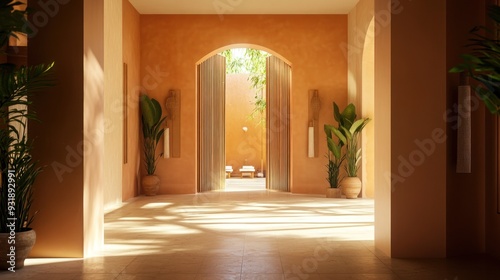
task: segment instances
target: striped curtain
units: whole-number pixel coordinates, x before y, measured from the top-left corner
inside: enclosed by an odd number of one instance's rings
[[[199,133],[198,146],[199,155],[198,168],[198,191],[201,192],[224,189],[225,185],[225,82],[226,74],[225,57],[219,55],[215,55],[198,65],[198,106],[199,110],[198,129]]]
[[[267,114],[266,126],[267,132],[267,174],[266,178],[267,188],[280,191],[290,191],[289,185],[290,175],[289,176],[290,164],[290,103],[291,67],[286,63],[277,57],[271,56],[267,58],[266,84]]]

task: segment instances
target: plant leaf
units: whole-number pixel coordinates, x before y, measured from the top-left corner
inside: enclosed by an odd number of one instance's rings
[[[338,105],[334,102],[333,103],[334,114],[334,118],[340,126],[341,122],[342,124],[342,116],[339,109]]]
[[[348,129],[350,129],[350,128],[352,125],[357,116],[355,111],[356,111],[355,107],[353,103],[349,103],[351,104],[348,104],[342,113],[342,117],[343,121],[342,125]]]
[[[371,119],[360,119],[356,121],[355,121],[349,130],[352,135],[359,133],[369,121]]]
[[[348,141],[348,139],[339,129],[335,128],[333,128],[333,132],[339,139],[344,145],[347,145]],[[341,129],[346,129],[343,127],[341,127]]]

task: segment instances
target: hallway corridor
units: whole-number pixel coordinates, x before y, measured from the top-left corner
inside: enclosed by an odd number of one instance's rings
[[[28,259],[24,268],[15,273],[0,272],[0,279],[42,279],[47,280],[88,279],[97,280],[112,279],[127,280],[131,279],[206,280],[275,280],[308,279],[312,280],[347,279],[438,279],[442,280],[487,279],[497,279],[499,270],[491,260],[481,259],[463,260],[405,260],[391,259],[373,250],[373,199],[327,199],[323,197],[264,191],[244,192],[215,192],[192,195],[162,195],[154,197],[138,197],[105,216],[105,246],[102,256],[85,259]]]

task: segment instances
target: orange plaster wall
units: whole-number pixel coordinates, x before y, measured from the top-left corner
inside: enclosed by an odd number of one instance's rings
[[[360,142],[360,147],[362,150],[362,159],[358,175],[361,179],[363,185],[362,196],[373,198],[375,185],[374,182],[374,168],[375,164],[374,153],[374,130],[376,119],[374,107],[374,36],[374,30],[370,30],[370,26],[374,19],[374,1],[365,0],[361,0],[349,14],[349,59],[348,98],[356,107],[358,118],[370,118],[371,122],[363,130]]]
[[[447,191],[447,255],[450,256],[483,253],[485,249],[485,162],[486,154],[485,148],[490,145],[478,144],[472,144],[472,174],[456,173],[457,135],[457,100],[459,80],[459,74],[449,73],[447,78],[448,82],[448,109],[446,115],[449,119],[448,132],[448,139]],[[447,49],[448,69],[461,62],[460,54],[469,51],[466,47],[469,37],[469,29],[478,24],[483,24],[485,20],[485,0],[471,1],[461,0],[447,5],[447,25],[452,28],[447,29]],[[485,143],[485,113],[485,106],[474,96],[472,115],[472,143]]]
[[[500,125],[498,116],[492,115],[488,112],[486,114],[486,137],[485,141],[486,153],[486,160],[485,164],[486,168],[486,191],[485,195],[486,199],[486,209],[485,222],[486,226],[485,247],[487,253],[500,259],[500,187],[498,174],[500,170],[499,166],[500,152],[498,144],[500,140]],[[495,4],[498,5],[498,0],[486,0],[487,5]],[[488,24],[490,26],[494,23],[490,21]]]
[[[265,148],[266,144],[265,139],[265,118],[263,122],[264,125],[257,123],[260,120],[249,118],[254,108],[254,91],[251,87],[251,83],[248,80],[248,74],[228,74],[226,77],[226,121],[226,165],[231,165],[234,171],[231,176],[240,176],[239,169],[244,165],[252,165],[259,171],[261,164],[261,155],[263,160],[263,167],[265,171],[265,157],[266,159]],[[247,132],[243,131],[243,127],[247,127]]]
[[[392,34],[390,24],[391,20],[390,8],[392,0],[375,0],[374,5],[374,15],[387,15],[381,20],[377,20],[375,27],[375,42],[374,65],[375,69],[374,74],[375,83],[374,94],[374,110],[376,118],[372,125],[374,126],[374,139],[375,145],[374,158],[378,159],[374,167],[374,182],[375,186],[374,191],[375,201],[375,245],[377,249],[390,256],[392,251],[391,212],[392,189],[390,180],[387,180],[387,174],[391,174],[391,136],[393,132],[391,130],[391,110],[387,110],[391,103],[392,88],[391,81],[392,62],[391,49],[391,38]]]
[[[55,86],[41,93],[37,93],[33,99],[40,122],[33,122],[29,123],[30,131],[30,136],[36,139],[33,152],[34,158],[39,159],[41,164],[48,167],[38,176],[35,186],[34,202],[31,209],[39,211],[32,226],[37,231],[37,241],[31,253],[31,257],[84,257],[84,168],[82,162],[83,158],[78,151],[84,138],[84,112],[83,101],[84,69],[83,65],[84,47],[84,8],[83,1],[71,1],[64,5],[60,5],[58,16],[51,17],[46,25],[37,29],[37,35],[29,39],[28,60],[29,64],[45,63],[55,61]],[[39,11],[38,1],[29,1],[29,6]],[[55,44],[52,42],[60,42],[61,38],[68,38],[68,33],[72,35],[71,40],[67,40],[62,44]]]
[[[446,257],[446,167],[447,160],[446,145],[446,123],[442,116],[446,110],[446,77],[448,69],[446,63],[446,3],[442,1],[423,0],[419,1],[400,1],[400,12],[392,16],[391,27],[392,44],[391,49],[392,61],[391,82],[392,146],[391,153],[392,163],[392,192],[391,203],[392,257]],[[425,151],[421,146],[425,144]]]
[[[272,51],[287,59],[292,64],[292,104],[291,111],[292,165],[291,191],[297,193],[323,194],[327,186],[325,164],[326,143],[321,135],[319,157],[311,159],[307,158],[308,90],[318,88],[322,104],[320,115],[320,128],[324,124],[333,122],[332,104],[334,100],[342,106],[346,106],[347,96],[347,60],[339,45],[347,41],[347,15],[244,15],[219,17],[215,15],[141,15],[141,74],[143,85],[151,96],[158,98],[163,105],[167,91],[172,88],[181,89],[181,158],[160,159],[157,172],[161,179],[160,193],[196,193],[196,170],[197,154],[196,87],[195,66],[203,58],[215,51],[233,44],[259,45]]]
[[[140,81],[140,15],[130,3],[128,0],[123,0],[123,60],[127,65],[127,106],[127,128],[125,133],[127,134],[127,146],[126,150],[127,156],[127,161],[123,166],[122,181],[123,179],[122,196],[123,202],[138,195],[138,178],[140,178],[140,154],[142,150],[142,142],[140,142],[140,136],[142,132],[139,127],[140,119],[139,105]]]

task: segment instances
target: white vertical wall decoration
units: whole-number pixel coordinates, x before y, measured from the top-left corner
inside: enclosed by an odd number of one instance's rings
[[[465,75],[461,75],[461,82],[458,88],[458,120],[457,143],[457,160],[456,173],[471,173],[471,89],[467,79]]]
[[[170,158],[170,132],[168,126],[166,129],[165,127],[164,138],[164,158]]]
[[[312,90],[309,90],[308,95],[308,113],[309,117],[308,136],[308,157],[313,158],[318,157],[319,147],[319,142],[318,144],[319,136],[319,114],[321,107],[321,101],[319,96],[319,92],[316,88]]]
[[[314,134],[315,132],[314,127],[312,122],[311,122],[308,128],[308,157],[310,158],[314,158],[315,156],[315,141]]]

